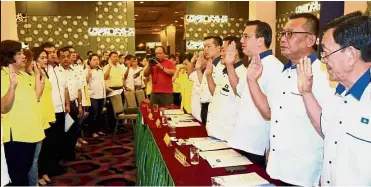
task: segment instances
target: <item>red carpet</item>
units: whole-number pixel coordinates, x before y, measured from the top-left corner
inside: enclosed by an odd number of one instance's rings
[[[52,180],[56,182],[55,185],[60,186],[97,186],[95,185],[104,186],[134,186],[136,181],[136,172],[135,157],[133,153],[134,149],[134,136],[130,127],[129,132],[124,134],[119,132],[113,141],[113,135],[97,138],[84,138],[88,143],[81,152],[77,152],[77,156],[82,159],[78,161],[68,162],[64,165],[68,167],[67,173],[52,178]]]

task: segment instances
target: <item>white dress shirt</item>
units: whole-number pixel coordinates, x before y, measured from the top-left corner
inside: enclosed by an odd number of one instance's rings
[[[201,103],[209,103],[212,97],[208,86],[207,79],[204,73],[201,81],[201,92],[200,99]],[[221,62],[220,56],[213,61],[214,68],[213,66],[213,71],[212,76],[214,80],[214,81],[218,79],[221,74],[222,76],[222,71],[225,67]],[[205,71],[205,70],[206,69],[202,70]]]
[[[370,68],[347,92],[345,87],[339,84],[333,97],[332,103],[322,108],[321,123],[322,131],[325,136],[325,141],[324,158],[321,181],[322,186],[326,185],[341,186],[371,186],[371,99]]]
[[[76,101],[77,98],[78,100],[78,90],[82,91],[80,90],[83,88],[82,84],[81,77],[78,70],[71,68],[69,69],[65,69],[64,71],[65,75],[67,78],[67,82],[69,93],[70,101]]]
[[[90,98],[97,99],[101,99],[105,98],[106,94],[105,87],[104,74],[102,69],[92,69],[92,74],[89,80],[88,85],[89,90]]]
[[[297,86],[297,75],[296,66],[293,67],[290,60],[284,67],[284,69],[279,77],[276,77],[274,85],[274,91],[268,94],[268,102],[270,103],[271,113],[270,140],[270,153],[268,162],[267,171],[271,178],[280,180],[287,183],[303,186],[314,186],[318,185],[320,176],[323,158],[323,139],[314,129],[307,115],[302,96],[299,92]],[[314,52],[309,57],[312,63],[313,81],[313,88],[312,90],[320,105],[324,105],[325,101],[333,95],[326,74],[325,69],[321,69],[322,63],[316,57]]]
[[[192,114],[198,121],[202,121],[201,118],[201,104],[200,99],[201,85],[199,81],[197,76],[197,72],[195,71],[194,71],[189,75],[189,79],[192,81],[193,81],[192,93],[191,102],[191,108]]]
[[[222,72],[223,73],[215,82],[216,85],[213,97],[211,98],[208,110],[208,116],[206,126],[207,131],[208,135],[222,140],[229,140],[230,137],[235,125],[235,121],[237,116],[241,98],[235,94],[230,84],[227,70],[225,67]],[[241,80],[246,74],[246,69],[241,61],[234,64],[235,70],[237,75]]]
[[[51,67],[53,66],[49,65],[47,67],[47,71],[49,78],[50,83],[51,81],[52,89],[52,98],[55,111],[55,113],[65,112],[65,88],[67,88],[67,78],[65,74],[64,73],[64,69],[59,66]]]
[[[141,74],[136,78],[134,78],[134,74],[135,74],[143,69],[143,68],[138,66],[135,70],[132,66],[131,68],[130,66],[128,74],[126,81],[126,86],[131,90],[135,90],[135,86],[143,86],[142,78]]]
[[[253,101],[247,84],[246,75],[245,75],[239,80],[239,84],[237,86],[237,92],[241,97],[241,101],[239,105],[238,115],[236,120],[236,124],[234,129],[233,134],[228,141],[229,145],[234,148],[250,153],[263,156],[269,148],[269,128],[270,120],[265,120],[255,105]],[[272,51],[268,50],[260,54],[261,62],[262,60],[263,70],[262,75],[258,78],[258,83],[262,92],[266,95],[268,95],[268,92],[272,91],[272,85],[275,84],[275,80],[279,75],[282,71],[283,65],[276,57],[272,55]]]

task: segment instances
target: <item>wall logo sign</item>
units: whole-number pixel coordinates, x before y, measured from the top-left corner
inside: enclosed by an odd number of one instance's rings
[[[189,49],[196,50],[205,48],[204,47],[204,42],[202,41],[187,41],[186,44],[186,48]]]
[[[228,16],[226,15],[186,15],[186,21],[189,23],[209,23],[213,22],[216,23],[227,23],[228,21]]]
[[[88,31],[89,35],[92,36],[134,36],[135,34],[135,29],[133,28],[89,28]]]
[[[146,46],[150,48],[153,48],[157,46],[162,46],[161,42],[146,42]]]
[[[315,2],[312,2],[296,7],[296,13],[306,13],[315,12],[320,10],[320,3],[317,1],[313,1]]]
[[[27,18],[26,14],[22,13],[17,13],[16,16],[16,21],[19,22],[27,22]]]

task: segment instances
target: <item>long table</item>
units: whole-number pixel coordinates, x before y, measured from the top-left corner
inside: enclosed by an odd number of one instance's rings
[[[189,167],[185,167],[174,158],[175,148],[176,148],[186,155],[189,164],[189,150],[191,146],[179,146],[173,141],[171,147],[166,146],[163,140],[165,133],[169,133],[169,127],[161,125],[161,128],[158,128],[155,123],[158,118],[160,118],[160,113],[152,110],[153,120],[148,119],[148,113],[146,108],[142,105],[134,128],[135,138],[135,150],[137,170],[137,186],[211,186],[211,177],[235,174],[241,174],[254,172],[256,173],[271,183],[277,185],[281,184],[279,181],[271,179],[265,171],[265,169],[255,164],[245,166],[247,170],[230,173],[225,170],[225,168],[211,168],[207,161],[201,158],[198,165],[192,165]],[[196,127],[192,127],[176,128],[176,137],[185,139],[195,137],[206,137],[208,136],[204,125]]]

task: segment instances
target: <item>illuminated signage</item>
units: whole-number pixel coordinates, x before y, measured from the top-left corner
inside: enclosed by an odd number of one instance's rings
[[[296,13],[306,13],[315,12],[320,10],[320,3],[318,1],[314,1],[314,2],[309,3],[296,7]]]
[[[135,29],[133,28],[89,28],[88,31],[90,36],[134,36],[135,34]]]
[[[186,21],[190,23],[212,23],[210,22],[219,23],[227,23],[228,21],[228,16],[226,15],[186,15]]]
[[[146,46],[150,48],[154,48],[156,46],[162,46],[161,42],[146,42]]]
[[[198,49],[202,49],[204,48],[204,44],[203,46],[204,42],[202,41],[187,41],[186,44],[186,48],[189,49],[197,50]]]

